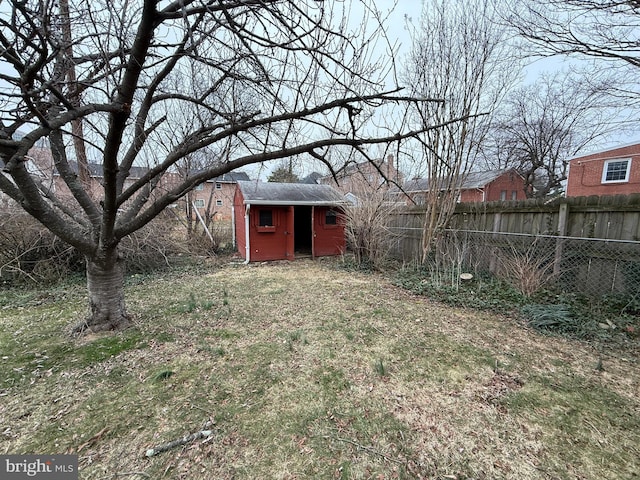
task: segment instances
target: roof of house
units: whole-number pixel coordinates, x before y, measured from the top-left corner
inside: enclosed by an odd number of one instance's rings
[[[624,149],[630,147],[640,146],[640,141],[637,140],[632,142],[616,145],[611,146],[592,151],[590,151],[571,157],[568,161],[570,162],[574,160],[578,160],[588,156],[599,155],[605,154],[617,150]]]
[[[507,169],[493,170],[489,171],[469,172],[463,179],[459,188],[462,190],[475,189],[483,188],[484,187],[504,174],[512,171],[517,173],[514,169],[508,168]],[[402,189],[404,192],[429,191],[429,179],[414,179],[405,183]],[[441,184],[445,183],[443,180]]]
[[[235,183],[239,181],[248,181],[251,179],[246,172],[242,171],[237,171],[233,172],[229,172],[222,175],[209,180],[210,182],[225,183]]]
[[[256,205],[315,205],[330,206],[345,205],[345,200],[341,193],[328,185],[289,183],[261,182],[253,181],[238,181],[238,187],[243,194],[245,204]]]
[[[89,162],[87,166],[89,171],[89,175],[94,178],[99,178],[103,177],[103,165],[99,163],[93,162]],[[129,170],[129,174],[128,178],[138,179],[145,175],[149,171],[149,167],[132,166]],[[69,166],[74,173],[79,173],[79,168],[78,163],[75,161],[69,161]],[[59,175],[58,169],[54,167],[53,175]]]
[[[302,179],[299,183],[308,184],[318,184],[320,179],[324,177],[323,176],[322,174],[314,171]]]

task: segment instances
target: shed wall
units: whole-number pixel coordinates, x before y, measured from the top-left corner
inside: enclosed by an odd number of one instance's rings
[[[314,210],[314,256],[326,256],[339,255],[345,252],[346,247],[346,243],[344,230],[345,226],[345,220],[342,212],[337,212],[336,225],[331,225],[326,223],[327,215],[328,211],[335,210],[328,207],[316,207]]]
[[[252,204],[249,208],[249,261],[293,260],[295,243],[295,213],[306,215],[308,223],[313,225],[313,256],[321,256],[339,255],[345,252],[346,247],[344,214],[340,210],[328,206],[302,207],[274,205],[258,205]],[[246,252],[245,199],[240,188],[237,188],[234,199],[236,243],[239,255],[246,260],[247,256]],[[327,214],[330,210],[336,212],[334,225],[327,221]],[[309,235],[311,227],[300,234]],[[265,221],[268,217],[273,225],[267,225]],[[311,219],[311,211],[315,215]]]
[[[293,207],[267,206],[261,206],[252,205],[250,209],[250,261],[265,261],[274,260],[293,259],[293,248],[289,244],[293,239],[292,235],[289,233],[293,231]],[[261,212],[270,211],[273,221],[273,226],[260,226],[260,218]]]

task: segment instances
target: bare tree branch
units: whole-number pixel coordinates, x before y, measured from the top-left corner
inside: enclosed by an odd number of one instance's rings
[[[0,58],[9,70],[2,72],[0,107],[0,188],[56,235],[80,250],[87,260],[91,328],[116,328],[127,321],[121,275],[124,271],[118,246],[122,239],[143,227],[164,209],[200,183],[240,167],[296,156],[327,159],[332,149],[342,147],[358,151],[366,146],[405,142],[419,134],[448,125],[455,118],[433,119],[416,126],[383,124],[379,111],[391,105],[399,111],[430,101],[442,105],[442,96],[404,93],[395,85],[387,86],[388,80],[396,78],[392,46],[384,37],[383,17],[372,0],[185,0],[159,3],[155,0],[98,2],[25,0],[8,4],[0,14]],[[29,149],[43,145],[51,150],[55,195],[29,173]],[[208,157],[204,167],[181,177],[177,172],[184,159],[192,155]],[[88,186],[77,175],[83,176],[84,148],[93,174]]]

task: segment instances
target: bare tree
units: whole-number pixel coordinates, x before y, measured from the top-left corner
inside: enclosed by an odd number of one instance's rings
[[[501,106],[490,135],[491,140],[483,154],[485,162],[489,168],[514,168],[525,178],[525,191],[528,197],[544,197],[562,192],[567,175],[568,160],[616,127],[612,120],[618,117],[618,108],[611,104],[608,92],[613,80],[609,78],[598,81],[592,77],[588,82],[574,75],[559,73],[553,75],[543,75],[535,83],[521,86],[511,91],[506,100]]]
[[[537,0],[518,3],[509,16],[510,23],[517,28],[519,33],[539,47],[538,52],[545,52],[549,54],[579,54],[601,59],[619,60],[636,67],[640,66],[639,42],[636,33],[640,23],[640,3],[633,0]]]
[[[496,22],[497,14],[493,0],[475,0],[468,2],[431,0],[424,2],[422,16],[414,37],[405,77],[415,96],[445,99],[440,103],[419,104],[415,114],[418,125],[445,124],[444,128],[428,131],[420,137],[420,152],[423,171],[428,179],[429,189],[425,200],[426,210],[423,231],[423,262],[431,251],[434,240],[450,219],[457,200],[458,190],[461,181],[471,168],[489,127],[492,111],[517,72],[514,59],[510,55],[505,29]]]
[[[221,156],[225,155],[225,152],[214,152],[207,148],[186,156],[177,163],[177,174],[182,181],[187,179],[192,176],[196,175],[217,162],[221,162]],[[196,191],[190,190],[178,203],[181,207],[183,215],[179,219],[186,229],[186,237],[188,242],[194,241],[194,236],[198,230],[197,226],[200,221],[194,205],[196,200]],[[211,189],[208,201],[204,201],[204,211],[202,216],[202,220],[208,229],[210,225],[213,217],[212,207],[213,199],[213,189]],[[203,185],[198,185],[195,190],[200,190]]]
[[[536,0],[528,2],[516,2],[505,17],[507,21],[527,43],[531,54],[548,56],[559,55],[594,60],[591,70],[618,70],[619,80],[624,81],[624,86],[619,84],[610,86],[610,94],[637,101],[640,94],[634,74],[628,72],[629,66],[633,71],[640,66],[640,44],[637,33],[640,23],[640,3],[634,0]]]
[[[348,9],[343,2],[307,0],[268,0],[94,1],[68,0],[68,13],[61,12],[58,2],[28,0],[9,2],[0,13],[0,59],[4,67],[0,75],[0,157],[4,164],[0,178],[0,189],[49,230],[82,253],[86,260],[90,312],[87,320],[76,328],[98,330],[120,328],[129,322],[123,287],[124,264],[117,248],[121,240],[149,223],[153,218],[200,183],[245,165],[306,154],[325,162],[330,148],[336,145],[358,147],[404,140],[435,126],[424,124],[412,131],[403,128],[381,137],[362,134],[365,122],[376,109],[391,102],[404,107],[415,101],[394,87],[386,88],[384,81],[393,66],[390,56],[378,56],[385,32],[372,1],[357,2],[362,8],[360,25],[348,21]],[[33,146],[44,138],[49,142],[56,170],[73,201],[72,206],[30,174],[25,159]],[[72,140],[83,141],[88,153],[102,168],[101,185],[96,199],[75,173]],[[222,144],[230,154],[176,181],[174,174],[178,162],[193,153]],[[171,120],[175,111],[189,112],[189,121],[178,126]],[[142,178],[129,178],[133,167],[141,165],[148,167]],[[82,132],[72,127],[77,120],[82,122]]]

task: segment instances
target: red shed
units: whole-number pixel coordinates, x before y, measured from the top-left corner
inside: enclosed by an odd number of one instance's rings
[[[343,210],[345,203],[344,199],[338,191],[327,185],[241,181],[237,185],[234,198],[234,233],[238,251],[245,261],[262,261],[287,259],[292,260],[297,255],[326,256],[343,254],[346,247]]]

